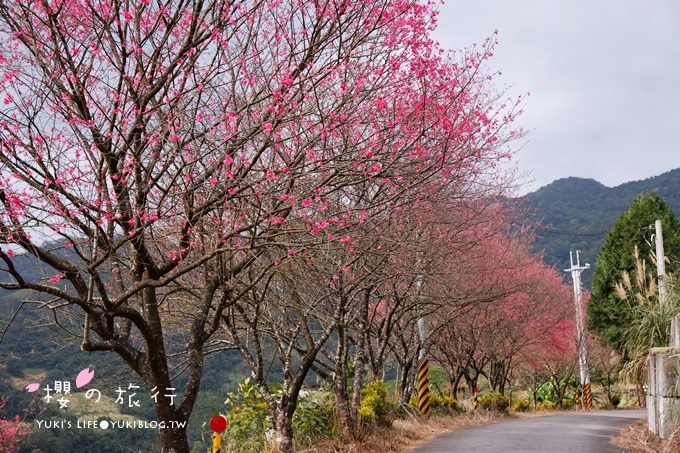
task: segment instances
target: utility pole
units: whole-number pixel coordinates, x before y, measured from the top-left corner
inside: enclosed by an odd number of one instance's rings
[[[680,398],[676,382],[680,365],[677,359],[677,350],[680,346],[680,334],[678,330],[680,326],[680,319],[678,314],[671,319],[670,334],[670,347],[656,348],[651,348],[648,358],[648,383],[647,399],[648,421],[649,430],[663,439],[670,437],[679,420]],[[656,263],[657,267],[659,304],[663,306],[667,301],[667,292],[665,280],[665,259],[663,243],[663,237],[661,220],[655,220],[655,227]]]
[[[665,260],[662,225],[661,220],[657,219],[655,222],[655,235],[656,257],[658,284],[659,304],[663,306],[667,300],[667,293],[665,281],[666,277],[665,272]],[[670,347],[676,347],[680,346],[680,335],[677,315],[671,320],[670,333]]]
[[[571,267],[564,270],[571,273],[573,284],[574,297],[576,309],[576,319],[577,337],[580,377],[580,381],[583,388],[583,408],[587,410],[592,410],[592,394],[590,382],[590,377],[587,362],[587,334],[584,321],[585,321],[582,300],[581,273],[585,270],[591,268],[587,262],[584,267],[580,265],[579,251],[577,249],[576,254],[576,263],[574,263],[572,250],[570,253],[570,261]]]

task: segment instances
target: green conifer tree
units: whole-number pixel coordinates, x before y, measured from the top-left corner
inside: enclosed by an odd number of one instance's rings
[[[638,247],[640,256],[647,261],[647,268],[656,276],[656,268],[649,258],[650,252],[654,251],[653,233],[655,220],[660,219],[662,223],[665,253],[669,262],[666,267],[667,272],[671,272],[678,266],[680,257],[680,223],[671,209],[660,196],[654,193],[637,196],[627,211],[622,214],[607,234],[595,264],[591,299],[587,308],[589,329],[597,334],[604,342],[624,354],[625,330],[631,325],[633,313],[621,299],[616,296],[615,286],[621,279],[624,271],[633,274],[635,270],[634,247]]]

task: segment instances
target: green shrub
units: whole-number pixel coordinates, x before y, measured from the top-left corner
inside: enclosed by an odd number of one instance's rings
[[[411,408],[417,411],[419,410],[419,403],[418,396],[419,395],[415,394],[410,397],[408,405]]]
[[[536,406],[536,410],[543,411],[552,410],[556,410],[557,406],[557,404],[551,401],[546,401],[542,402],[538,402]]]
[[[296,441],[301,445],[311,445],[315,438],[322,436],[333,436],[336,434],[333,419],[334,401],[328,392],[311,392],[300,397],[293,419],[293,428]]]
[[[612,394],[614,395],[611,395],[611,402],[614,407],[618,407],[622,400],[620,395],[616,394]]]
[[[462,409],[455,398],[446,395],[442,396],[432,395],[431,393],[430,398],[430,406],[432,411],[444,413],[461,412]]]
[[[386,402],[384,419],[387,421],[405,417],[409,413],[405,407],[398,400],[392,399],[388,399]]]
[[[362,390],[361,395],[361,405],[359,411],[359,415],[362,423],[366,425],[375,424],[385,415],[387,406],[386,403],[386,397],[387,395],[383,380],[377,380],[367,384]]]
[[[498,392],[493,391],[483,395],[479,397],[478,401],[479,407],[484,409],[497,411],[502,412],[506,412],[510,404],[509,398],[502,394]]]
[[[545,402],[547,401],[555,403],[557,402],[557,395],[556,397],[554,386],[552,382],[545,382],[539,386],[536,392],[536,397],[539,402]]]
[[[511,407],[512,411],[519,412],[526,412],[530,410],[530,401],[526,399],[518,399],[513,402],[513,403]]]
[[[227,417],[229,424],[224,439],[231,453],[251,453],[264,451],[266,434],[274,429],[267,405],[255,385],[249,378],[239,384],[236,392],[229,393],[226,402],[228,408]],[[296,443],[303,446],[308,446],[319,436],[335,436],[335,428],[333,424],[334,399],[326,392],[302,392],[293,418],[293,430]],[[280,390],[274,393],[274,398],[278,399],[281,395]]]
[[[572,408],[573,410],[576,405],[576,398],[573,396],[568,396],[570,397],[565,397],[562,401],[562,409],[571,410]]]
[[[267,404],[263,399],[254,383],[249,379],[245,379],[238,387],[237,392],[230,392],[225,402],[228,406],[227,418],[229,422],[225,435],[225,443],[229,445],[230,451],[237,453],[251,453],[263,451],[265,442],[265,431],[274,427],[269,416]]]

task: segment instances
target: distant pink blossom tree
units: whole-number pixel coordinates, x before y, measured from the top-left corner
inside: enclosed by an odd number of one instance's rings
[[[537,351],[556,349],[555,335],[565,327],[573,315],[570,304],[571,290],[554,269],[546,266],[539,255],[532,253],[529,247],[530,237],[520,229],[509,235],[512,228],[500,218],[495,230],[485,226],[478,226],[466,233],[479,240],[468,242],[474,245],[451,260],[449,282],[453,282],[449,288],[442,286],[438,289],[445,296],[448,290],[463,297],[459,304],[465,310],[441,311],[445,321],[433,344],[433,354],[444,366],[454,393],[462,377],[471,388],[475,386],[480,375],[486,377],[492,389],[503,392],[515,369],[521,369],[523,360],[535,358],[538,367],[545,365],[543,358],[534,357]]]
[[[17,451],[18,448],[23,442],[29,433],[29,431],[26,425],[21,419],[19,415],[15,415],[14,419],[8,419],[0,418],[0,453],[11,453]],[[0,395],[0,411],[6,406],[8,398],[6,395]]]

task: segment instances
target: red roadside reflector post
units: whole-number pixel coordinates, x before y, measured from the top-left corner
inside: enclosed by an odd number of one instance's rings
[[[220,451],[223,434],[228,426],[228,421],[225,415],[219,414],[211,418],[209,423],[210,429],[214,432],[212,442],[212,453],[217,453]]]

